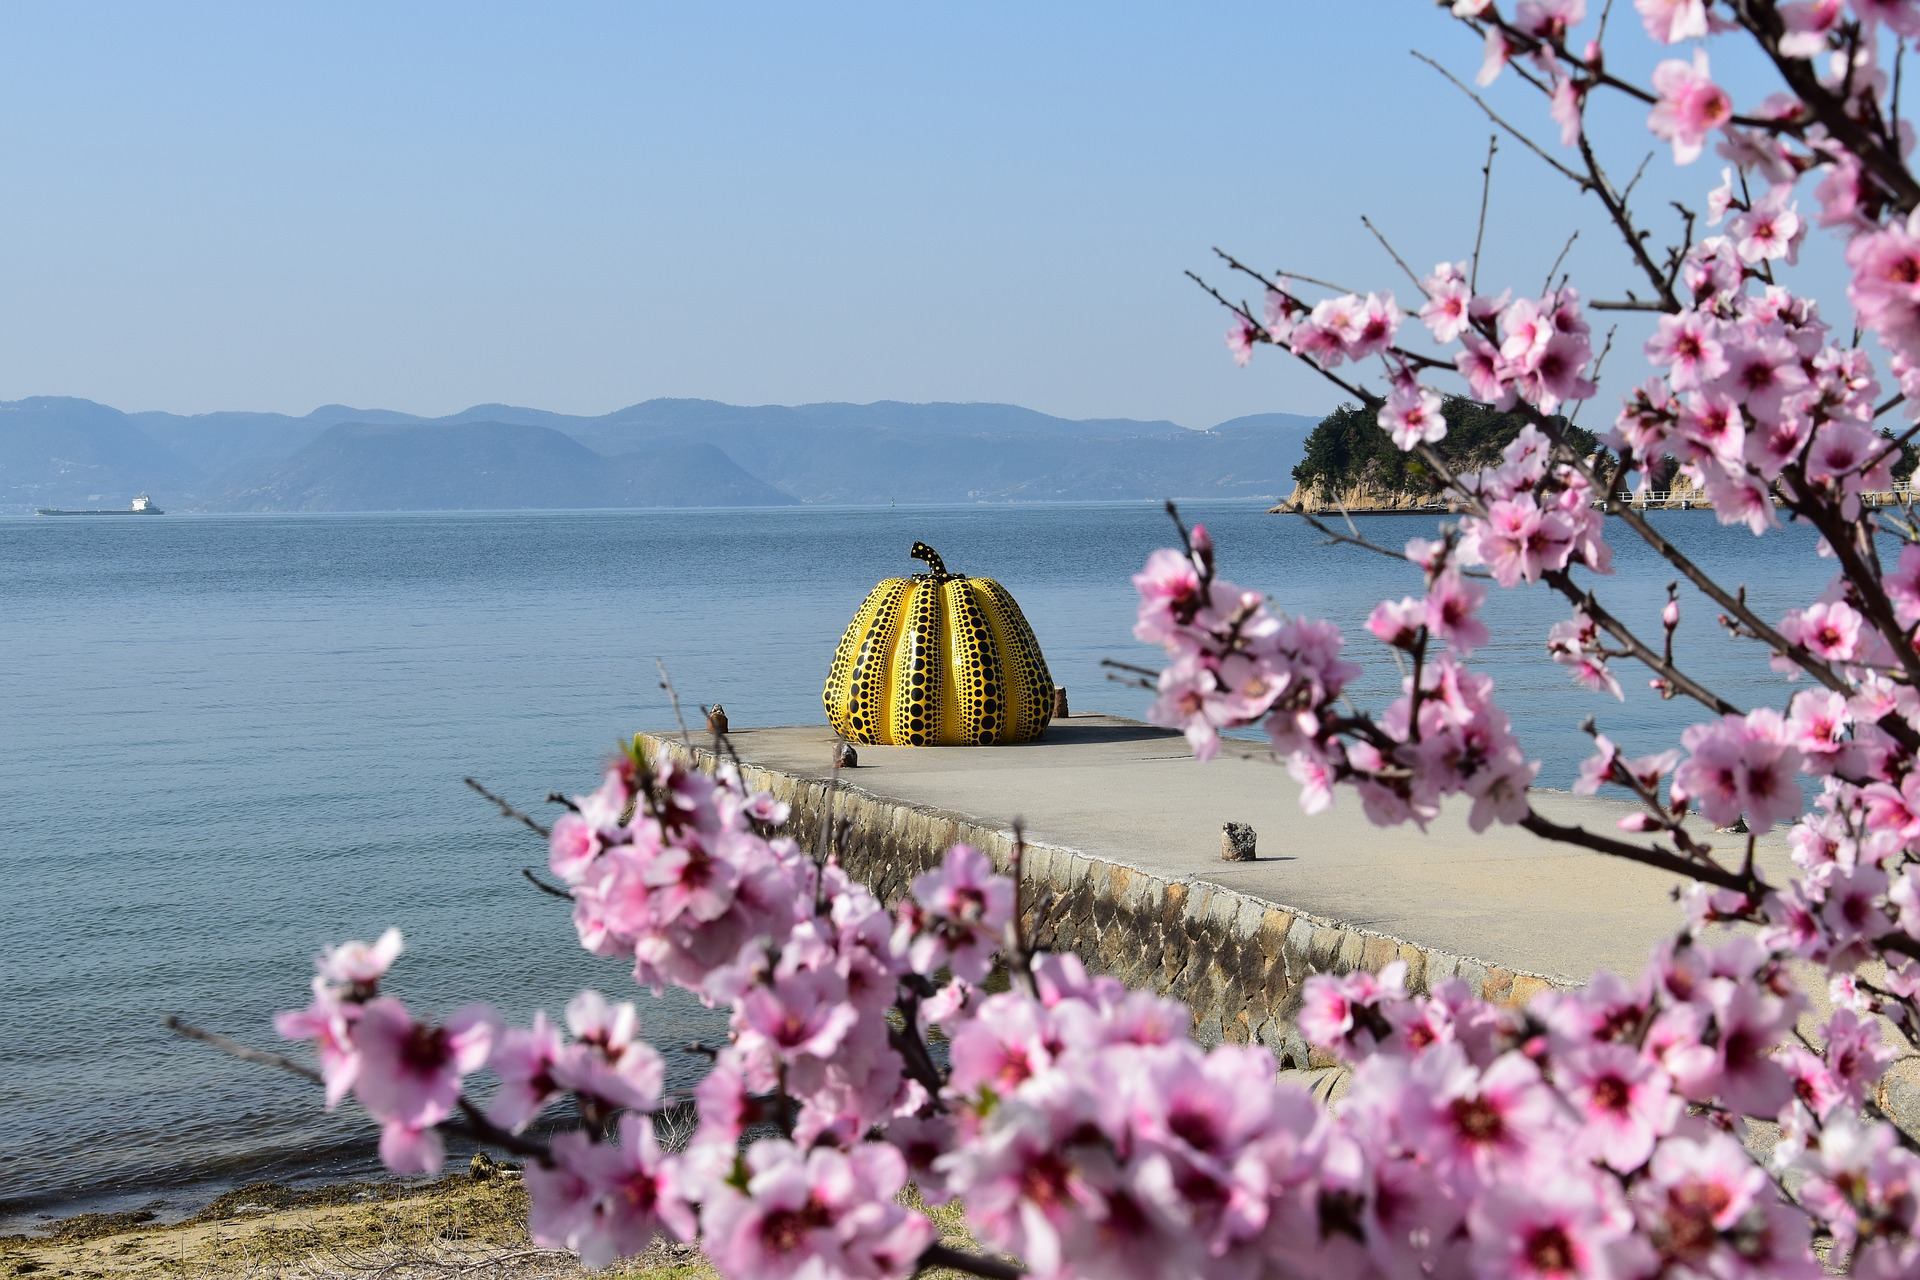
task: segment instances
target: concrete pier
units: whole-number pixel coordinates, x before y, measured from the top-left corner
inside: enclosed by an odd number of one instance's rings
[[[1254,744],[1229,744],[1211,764],[1198,764],[1178,734],[1100,715],[1057,721],[1039,743],[991,748],[859,747],[859,768],[833,776],[833,734],[823,726],[736,730],[731,738],[753,784],[792,804],[798,837],[816,841],[830,814],[849,870],[890,900],[957,840],[978,845],[1006,867],[1018,819],[1030,843],[1023,894],[1031,937],[1081,954],[1091,966],[1188,1001],[1202,1038],[1267,1042],[1291,1065],[1307,1066],[1307,1051],[1292,1028],[1300,984],[1309,973],[1373,969],[1402,958],[1416,988],[1459,974],[1490,1000],[1521,1002],[1548,985],[1581,981],[1602,967],[1633,975],[1677,922],[1673,876],[1502,828],[1471,833],[1461,809],[1451,809],[1424,834],[1411,826],[1388,831],[1369,825],[1351,794],[1318,818],[1301,813],[1292,779]],[[1613,802],[1542,792],[1535,805],[1553,820],[1610,832],[1626,808]],[[1228,821],[1248,823],[1258,832],[1258,858],[1242,863],[1221,860],[1221,828]],[[653,749],[706,757],[673,734],[653,734]],[[1764,862],[1784,860],[1785,840],[1776,832],[1760,842]]]

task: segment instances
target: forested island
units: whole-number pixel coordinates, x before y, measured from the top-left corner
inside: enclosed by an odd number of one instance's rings
[[[1351,403],[1341,405],[1321,420],[1305,439],[1301,461],[1291,470],[1297,487],[1274,511],[1288,513],[1345,510],[1350,512],[1408,510],[1446,504],[1445,485],[1419,455],[1401,451],[1378,425],[1374,409]],[[1469,472],[1498,462],[1503,449],[1520,433],[1524,420],[1466,397],[1446,396],[1442,408],[1448,434],[1433,447],[1455,473]],[[1563,430],[1584,456],[1602,448],[1598,439],[1586,429],[1563,423]]]

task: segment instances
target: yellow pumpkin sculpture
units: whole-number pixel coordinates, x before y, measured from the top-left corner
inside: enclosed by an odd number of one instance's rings
[[[949,573],[939,555],[923,542],[914,542],[910,555],[927,563],[931,572],[881,581],[868,595],[841,639],[822,695],[829,723],[846,740],[857,743],[919,746],[1015,743],[1038,739],[1052,715],[1053,683],[1040,648],[1014,597],[994,580]]]

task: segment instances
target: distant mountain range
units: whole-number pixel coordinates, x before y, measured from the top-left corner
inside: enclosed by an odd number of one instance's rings
[[[1314,418],[1280,413],[1253,415],[1196,431],[1165,420],[1061,419],[1016,406],[985,403],[739,406],[704,400],[658,399],[592,418],[503,405],[480,405],[440,419],[329,404],[302,417],[265,413],[127,413],[83,399],[35,397],[0,404],[0,514],[47,506],[118,506],[145,490],[170,511],[330,511],[789,505],[799,503],[967,502],[1284,496]]]

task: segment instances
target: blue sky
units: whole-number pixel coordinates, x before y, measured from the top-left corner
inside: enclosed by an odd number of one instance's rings
[[[1473,106],[1407,55],[1418,45],[1470,78],[1479,46],[1420,0],[1279,1],[1263,8],[1111,4],[10,5],[1,10],[0,397],[72,393],[128,408],[305,410],[330,401],[439,413],[490,400],[593,413],[661,394],[756,402],[898,399],[1006,400],[1072,416],[1167,417],[1194,426],[1257,410],[1325,411],[1331,390],[1277,358],[1232,368],[1213,306],[1180,276],[1220,242],[1265,265],[1320,272],[1354,285],[1408,288],[1357,222],[1370,212],[1420,269],[1470,248],[1486,129]],[[1592,294],[1622,285],[1618,244],[1538,161],[1509,144],[1498,166],[1485,275],[1533,291],[1570,228],[1586,227],[1570,261]],[[1598,121],[1624,175],[1650,145],[1632,108]],[[1659,159],[1645,196],[1705,194],[1719,167],[1702,161],[1670,182]],[[1502,104],[1548,139],[1543,102],[1506,92]],[[1616,40],[1630,69],[1645,41],[1624,4]],[[1744,106],[1763,80],[1733,77]]]

